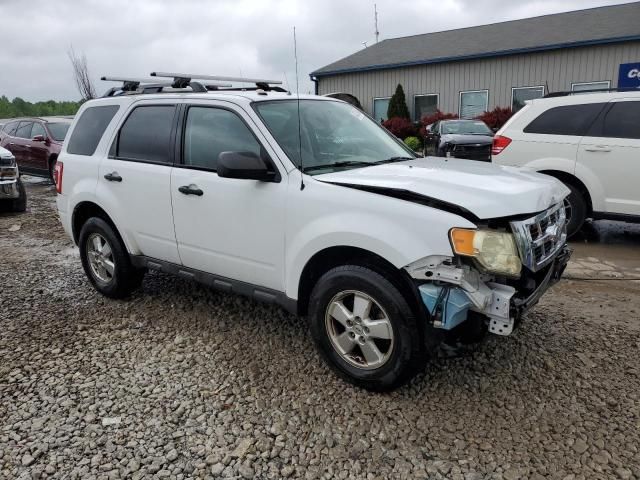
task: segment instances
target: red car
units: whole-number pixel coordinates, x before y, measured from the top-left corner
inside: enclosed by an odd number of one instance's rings
[[[64,117],[48,117],[46,118],[23,118],[11,120],[5,124],[0,132],[0,146],[12,152],[21,172],[50,176],[52,180],[56,161],[72,119]]]

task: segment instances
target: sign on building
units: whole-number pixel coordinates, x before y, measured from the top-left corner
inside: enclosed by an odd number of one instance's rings
[[[627,63],[622,65],[621,63],[619,71],[618,88],[636,88],[640,89],[640,63]]]

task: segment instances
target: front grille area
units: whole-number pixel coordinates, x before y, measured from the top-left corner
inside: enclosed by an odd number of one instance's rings
[[[511,226],[522,261],[524,266],[534,272],[538,271],[550,263],[566,242],[566,216],[564,203],[560,203],[534,217],[520,221],[511,222]]]
[[[452,155],[457,158],[472,159],[487,159],[490,157],[491,149],[491,145],[462,144],[460,145],[454,145],[451,151]]]

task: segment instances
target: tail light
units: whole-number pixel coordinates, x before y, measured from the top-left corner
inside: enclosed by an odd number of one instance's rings
[[[53,177],[55,184],[57,193],[60,194],[62,193],[63,167],[63,163],[59,161],[57,161],[54,168]]]
[[[491,151],[492,155],[497,155],[501,153],[512,141],[511,139],[505,136],[497,135],[493,139],[493,143]]]

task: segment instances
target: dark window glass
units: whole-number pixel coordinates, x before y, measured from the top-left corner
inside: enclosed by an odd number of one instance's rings
[[[523,131],[527,133],[579,136],[583,136],[606,104],[602,103],[591,103],[593,104],[570,105],[551,108],[543,113],[531,122]]]
[[[3,127],[3,132],[9,135],[13,136],[15,135],[15,131],[18,125],[18,122],[11,122],[7,124]]]
[[[39,123],[34,123],[33,126],[31,133],[31,138],[36,137],[34,136],[40,135],[46,138],[46,132],[43,126]]]
[[[47,126],[54,140],[59,141],[63,141],[65,138],[71,123],[47,123]]]
[[[78,119],[68,143],[67,150],[68,153],[88,156],[93,155],[97,146],[109,123],[120,107],[116,105],[90,107],[85,110]]]
[[[117,153],[117,158],[163,163],[171,163],[171,133],[175,110],[175,106],[149,106],[139,107],[132,111],[122,127],[119,134]]]
[[[618,138],[640,139],[640,102],[630,102],[615,102],[605,116],[602,137]]]
[[[14,136],[20,138],[30,139],[31,137],[31,132],[33,124],[33,122],[21,122]]]
[[[244,122],[235,114],[227,110],[202,107],[191,107],[188,111],[184,143],[184,165],[205,168],[215,170],[219,154],[228,151],[245,152],[250,151],[260,156],[260,145]]]

